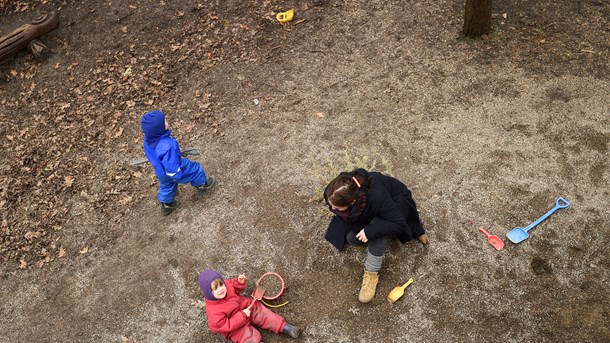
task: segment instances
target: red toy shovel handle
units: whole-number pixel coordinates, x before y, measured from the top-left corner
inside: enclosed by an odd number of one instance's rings
[[[484,229],[483,228],[482,226],[480,229],[479,227],[479,231],[486,235],[486,237],[490,238],[489,237],[492,235],[490,234]]]
[[[253,306],[257,299],[253,299],[251,303],[246,309],[250,310],[252,306]]]

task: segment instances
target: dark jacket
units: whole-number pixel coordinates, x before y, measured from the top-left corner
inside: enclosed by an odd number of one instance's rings
[[[328,227],[325,238],[338,249],[342,250],[346,242],[346,236],[349,231],[357,233],[364,228],[367,239],[371,240],[381,237],[398,238],[403,244],[425,233],[422,225],[410,190],[400,181],[392,177],[376,172],[368,172],[363,169],[359,169],[354,172],[370,176],[372,180],[367,196],[366,205],[361,215],[353,222],[347,222],[338,216],[334,216]]]

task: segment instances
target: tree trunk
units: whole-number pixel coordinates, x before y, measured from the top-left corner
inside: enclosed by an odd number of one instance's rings
[[[466,0],[464,21],[463,34],[470,37],[477,37],[483,34],[489,33],[491,26],[491,0]]]

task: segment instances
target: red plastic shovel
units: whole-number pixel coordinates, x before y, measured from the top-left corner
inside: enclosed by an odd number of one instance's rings
[[[479,231],[486,235],[488,242],[497,250],[502,250],[504,246],[504,244],[502,240],[497,236],[489,234],[482,226],[480,229],[479,227]]]
[[[266,290],[264,287],[257,286],[253,292],[252,295],[253,299],[251,303],[247,308],[247,309],[251,309],[251,308],[258,299],[259,302],[262,298]]]

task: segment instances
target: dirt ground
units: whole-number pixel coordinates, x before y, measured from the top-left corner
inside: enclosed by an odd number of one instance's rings
[[[4,35],[45,11],[58,11],[62,26],[41,39],[50,49],[37,60],[26,51],[0,64],[0,202],[2,221],[0,231],[0,342],[225,342],[208,330],[197,274],[205,268],[214,268],[229,278],[246,272],[251,293],[254,281],[266,271],[279,272],[288,286],[280,300],[290,302],[276,311],[303,329],[301,342],[610,342],[610,162],[610,2],[597,0],[493,1],[493,32],[479,40],[460,37],[464,1],[311,0],[307,1],[30,1],[0,0],[0,32]],[[365,306],[357,302],[365,252],[354,248],[338,253],[323,237],[329,218],[320,199],[324,184],[337,171],[358,165],[385,171],[404,181],[412,190],[431,240],[431,245],[389,243],[375,300]],[[219,180],[215,192],[200,198],[190,186],[180,187],[178,211],[162,218],[156,199],[156,182],[150,166],[131,167],[128,162],[143,155],[140,116],[155,107],[164,110],[182,147],[201,147],[200,163]],[[532,230],[529,239],[515,246],[505,236],[515,226],[524,227],[551,209],[559,195],[572,202]],[[403,299],[392,305],[385,298],[390,289],[414,278]],[[482,226],[504,239],[505,250],[495,251],[477,229]],[[294,7],[295,20],[283,25],[275,21],[275,13]],[[284,342],[292,339],[263,331],[265,342]]]

